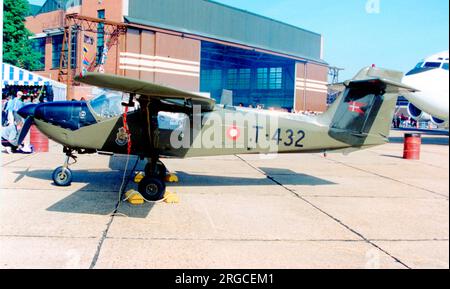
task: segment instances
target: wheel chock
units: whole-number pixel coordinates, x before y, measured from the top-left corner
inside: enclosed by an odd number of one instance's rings
[[[145,176],[145,173],[143,172],[136,172],[134,179],[134,182],[137,184],[139,184]]]
[[[129,202],[130,204],[135,205],[140,205],[144,204],[144,199],[142,195],[138,192],[134,190],[131,189],[125,193],[125,200]]]
[[[179,181],[179,179],[177,175],[173,173],[169,173],[166,177],[165,180],[166,182],[171,183],[178,183]]]
[[[174,193],[167,191],[166,191],[164,195],[164,202],[171,204],[175,204],[180,202],[179,196],[175,193]]]

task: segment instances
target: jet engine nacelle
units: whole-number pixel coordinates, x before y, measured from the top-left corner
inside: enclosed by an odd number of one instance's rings
[[[407,108],[408,112],[408,113],[413,119],[418,120],[423,120],[427,121],[431,120],[431,116],[415,106],[414,104],[410,103],[409,103]]]
[[[408,114],[414,119],[418,121],[422,121],[420,120],[426,121],[430,121],[439,126],[445,124],[445,121],[438,118],[430,115],[424,112],[415,106],[411,103],[409,103],[408,108]]]
[[[432,116],[431,119],[432,122],[437,125],[441,125],[445,124],[445,121],[438,118]]]

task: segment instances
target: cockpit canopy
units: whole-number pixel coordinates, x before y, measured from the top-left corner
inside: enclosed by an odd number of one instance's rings
[[[405,75],[408,75],[417,74],[423,72],[435,69],[442,69],[448,71],[449,71],[449,61],[448,57],[447,59],[441,58],[443,59],[438,59],[438,61],[423,61],[418,63],[413,70],[412,70]]]
[[[111,91],[103,91],[101,94],[89,101],[89,104],[93,111],[98,117],[105,118],[110,118],[118,116],[123,114],[123,110],[122,101],[123,94],[121,92]]]

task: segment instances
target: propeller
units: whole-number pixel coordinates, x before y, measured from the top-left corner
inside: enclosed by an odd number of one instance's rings
[[[18,113],[21,117],[25,118],[25,121],[19,134],[19,136],[15,145],[18,146],[23,143],[23,141],[28,133],[31,127],[31,126],[34,122],[34,115],[37,105],[35,104],[30,104],[21,108],[18,112]]]
[[[33,116],[28,116],[30,117],[27,117],[21,130],[18,137],[16,146],[18,146],[23,143],[24,140],[30,129],[32,124],[33,124],[34,120]]]

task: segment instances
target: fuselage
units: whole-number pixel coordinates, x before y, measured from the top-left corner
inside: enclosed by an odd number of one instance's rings
[[[50,138],[64,146],[67,151],[76,151],[83,153],[106,152],[116,154],[130,154],[150,158],[157,156],[182,158],[204,156],[265,153],[305,153],[369,147],[386,143],[398,93],[397,87],[402,87],[402,84],[388,84],[380,80],[370,78],[364,81],[349,82],[344,90],[326,113],[320,116],[312,116],[218,105],[208,106],[195,105],[187,100],[168,97],[148,97],[136,96],[125,104],[130,106],[128,110],[123,107],[122,99],[125,94],[108,90],[88,102],[55,102],[28,106],[20,110],[18,114],[27,119],[26,123],[34,122],[39,129]],[[359,75],[394,74],[372,68],[362,69]]]
[[[449,119],[449,51],[431,56],[422,61],[404,77],[403,82],[408,85],[417,89],[417,92],[408,93],[404,95],[414,106],[433,117],[446,121]]]
[[[150,120],[155,125],[150,130],[141,124],[146,123],[146,113],[139,109],[127,113],[127,124],[131,138],[131,154],[149,157],[154,149],[162,156],[180,158],[219,155],[263,153],[277,153],[310,152],[320,151],[325,148],[334,149],[340,149],[350,146],[345,143],[328,136],[329,127],[314,117],[253,109],[245,109],[217,106],[214,111],[190,114],[161,111]],[[124,127],[123,113],[102,118],[92,108],[90,104],[75,102],[59,102],[61,103],[45,104],[36,108],[35,123],[38,128],[50,138],[66,147],[119,154],[128,154],[128,137]],[[61,116],[56,121],[52,116],[53,110]],[[66,113],[61,112],[60,107],[65,107]]]

